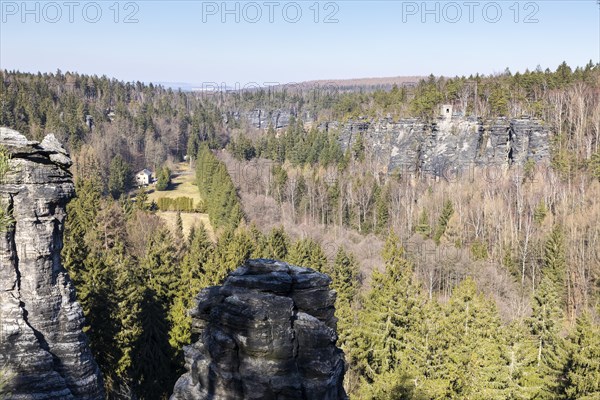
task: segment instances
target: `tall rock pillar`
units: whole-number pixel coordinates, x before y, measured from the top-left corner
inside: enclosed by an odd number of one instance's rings
[[[74,288],[66,271],[61,264],[60,254],[63,244],[63,234],[66,205],[74,194],[72,176],[68,169],[71,162],[66,152],[53,135],[49,135],[40,143],[28,140],[17,132],[6,128],[0,128],[0,145],[11,155],[9,172],[0,180],[0,205],[12,220],[0,230],[0,399],[100,399],[104,397],[102,381],[99,369],[91,354],[86,337],[82,330],[84,319],[81,307],[76,301]]]

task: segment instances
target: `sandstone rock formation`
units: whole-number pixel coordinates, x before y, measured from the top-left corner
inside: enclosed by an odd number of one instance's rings
[[[0,369],[5,380],[0,397],[8,399],[103,399],[103,391],[100,373],[89,349],[86,337],[82,332],[83,316],[80,305],[76,302],[74,288],[60,260],[66,204],[75,192],[69,168],[71,162],[66,152],[51,134],[41,143],[29,141],[17,132],[6,128],[0,128],[0,143],[11,155],[10,170],[0,184],[0,203],[12,215],[13,223],[0,233]]]
[[[362,136],[364,143],[372,152],[382,172],[408,174],[418,173],[455,180],[458,176],[467,176],[480,169],[487,169],[489,173],[497,173],[489,169],[505,169],[513,165],[522,166],[529,159],[537,163],[549,158],[549,133],[541,121],[527,118],[515,119],[498,118],[492,121],[484,121],[480,119],[456,117],[451,119],[441,118],[434,123],[428,123],[416,118],[399,120],[383,119],[375,121],[350,121],[346,124],[330,123],[325,128],[340,130],[340,140],[343,148],[351,147],[358,137]]]
[[[282,262],[261,259],[249,261],[228,276],[223,285],[204,289],[197,298],[197,306],[192,310],[193,328],[200,340],[184,348],[187,372],[176,383],[172,400],[244,399],[279,400],[303,399],[334,400],[347,398],[342,385],[345,366],[342,351],[336,347],[336,320],[334,316],[335,292],[329,289],[331,279],[327,276],[309,269],[292,266]]]
[[[522,167],[528,159],[537,163],[549,158],[550,147],[548,130],[541,121],[527,117],[510,119],[500,118],[488,120],[472,117],[453,116],[449,118],[440,117],[431,123],[419,118],[406,118],[395,121],[390,118],[349,120],[343,123],[333,121],[321,123],[318,129],[338,131],[340,143],[344,149],[351,147],[358,137],[362,136],[365,144],[373,154],[380,171],[386,173],[414,174],[419,173],[430,176],[452,179],[470,174],[482,169],[489,169],[486,173],[495,174],[491,169],[501,170],[513,166]],[[268,109],[256,109],[245,112],[237,112],[232,115],[232,119],[243,119],[255,128],[266,129],[270,124],[275,128],[286,128],[292,116],[299,117],[305,122],[315,122],[315,117],[306,111],[299,116],[295,110]]]

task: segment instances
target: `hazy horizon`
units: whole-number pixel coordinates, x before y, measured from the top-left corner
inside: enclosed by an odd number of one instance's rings
[[[571,66],[583,66],[591,60],[596,64],[600,59],[600,6],[593,0],[576,1],[504,2],[463,2],[349,1],[327,2],[212,2],[190,1],[169,2],[151,1],[123,2],[0,2],[0,69],[28,72],[54,72],[58,69],[93,75],[107,75],[123,81],[161,82],[197,85],[207,82],[224,83],[227,87],[243,86],[252,82],[266,86],[277,83],[407,76],[491,74],[503,72],[506,67],[512,72],[532,70],[539,66],[553,70],[564,60]]]

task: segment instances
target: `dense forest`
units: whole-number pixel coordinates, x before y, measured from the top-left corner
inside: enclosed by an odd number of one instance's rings
[[[182,347],[192,341],[191,320],[186,311],[201,288],[217,284],[247,258],[275,258],[329,273],[336,291],[339,345],[345,352],[349,368],[345,384],[352,399],[598,399],[600,393],[600,65],[589,64],[574,70],[564,63],[555,69],[449,78],[432,76],[411,87],[337,89],[332,86],[302,89],[258,90],[207,95],[168,90],[163,87],[71,73],[35,74],[0,71],[0,125],[16,129],[35,141],[53,131],[73,156],[77,196],[70,204],[62,255],[84,309],[92,350],[101,368],[110,398],[166,399],[183,368]],[[529,115],[542,119],[552,132],[552,155],[546,164],[527,163],[492,179],[481,173],[452,181],[379,174],[371,148],[361,140],[344,150],[335,131],[318,129],[321,122],[357,119],[418,117],[431,120],[442,103],[453,104],[460,114],[484,118]],[[145,167],[159,172],[166,188],[173,165],[185,159],[195,166],[196,183],[217,238],[213,241],[205,226],[195,226],[186,236],[179,217],[174,229],[168,229],[143,189],[134,189],[133,173]],[[288,110],[293,115],[287,127],[256,129],[244,119],[244,112],[258,108]]]

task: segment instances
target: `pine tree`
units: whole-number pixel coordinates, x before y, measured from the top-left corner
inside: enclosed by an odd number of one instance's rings
[[[451,200],[447,200],[444,204],[443,208],[436,227],[433,239],[439,246],[441,238],[444,234],[449,223],[450,219],[454,212],[453,206]]]
[[[360,277],[359,266],[353,255],[346,252],[342,246],[338,250],[331,273],[332,282],[331,286],[337,293],[335,308],[336,308],[336,316],[338,319],[337,329],[340,346],[343,350],[349,345],[348,340],[352,336],[355,323],[353,304],[357,296],[360,285]]]
[[[564,378],[563,372],[566,361],[566,354],[564,342],[560,335],[563,314],[561,310],[559,295],[551,278],[547,275],[541,281],[533,297],[532,308],[532,314],[528,322],[532,334],[536,340],[537,354],[537,364],[538,372],[543,379],[540,392],[537,396],[542,399],[561,399],[559,395],[561,384]]]
[[[151,400],[155,399],[160,400],[166,398],[171,391],[175,378],[172,362],[174,356],[168,340],[168,323],[165,308],[161,299],[162,295],[147,287],[142,295],[140,310],[141,332],[133,354],[134,363],[133,375],[138,386],[137,391],[141,398]]]
[[[157,179],[156,188],[156,190],[160,191],[164,191],[168,189],[171,183],[171,172],[169,168],[167,166],[163,166],[159,171]]]
[[[431,228],[429,224],[429,217],[426,210],[424,209],[423,209],[419,217],[417,224],[414,231],[420,234],[425,238],[428,238],[431,233]]]
[[[286,261],[295,265],[314,269],[320,272],[327,272],[327,259],[319,243],[310,238],[305,238],[297,241],[293,244],[286,258]]]
[[[132,180],[130,167],[121,156],[118,154],[111,160],[108,189],[114,199],[118,199],[122,194],[127,192],[131,188]]]
[[[193,305],[193,299],[199,293],[201,289],[211,284],[206,275],[206,270],[209,266],[209,261],[213,248],[203,224],[196,229],[191,230],[190,235],[188,250],[183,259],[181,266],[181,283],[174,302],[173,306],[169,311],[169,319],[172,327],[169,333],[169,342],[176,351],[179,364],[180,364],[182,355],[181,350],[183,345],[188,345],[191,341],[191,318],[187,312]]]
[[[173,239],[168,229],[162,228],[154,232],[149,241],[146,253],[140,265],[147,282],[147,287],[152,290],[158,301],[168,308],[174,299],[180,284],[180,269],[176,262],[176,250],[173,243]]]
[[[521,321],[517,320],[512,322],[506,329],[506,338],[507,342],[506,351],[506,357],[508,361],[509,375],[510,379],[507,394],[507,398],[516,399],[534,399],[539,397],[543,384],[543,377],[538,366],[538,343],[534,335],[532,335],[528,326]]]
[[[374,272],[372,278],[372,289],[366,296],[358,319],[361,323],[352,341],[349,354],[350,361],[368,380],[367,385],[373,384],[390,372],[411,378],[406,380],[411,386],[396,389],[407,393],[411,392],[414,386],[412,379],[417,372],[418,361],[421,357],[415,349],[423,347],[417,344],[422,341],[419,325],[421,320],[420,291],[413,279],[412,265],[404,259],[403,250],[396,235],[392,232],[386,241],[383,252],[386,273]]]
[[[148,196],[144,188],[140,188],[137,193],[136,196],[135,200],[136,208],[141,211],[148,211],[149,209],[148,200]]]
[[[564,245],[564,234],[561,227],[555,224],[544,246],[544,264],[543,273],[545,277],[547,277],[553,288],[559,296],[560,302],[560,306],[564,307],[566,300],[565,286],[566,264],[566,255]]]
[[[600,398],[600,327],[594,323],[592,315],[587,311],[577,318],[575,330],[569,337],[567,342],[568,354],[568,359],[566,365],[564,388],[565,398],[571,400],[591,400]]]
[[[283,226],[278,228],[273,228],[269,234],[267,238],[267,252],[269,257],[279,260],[283,260],[287,257],[289,245],[289,239],[285,232]]]
[[[509,373],[508,362],[505,358],[504,339],[500,319],[493,303],[485,299],[477,291],[475,283],[472,279],[468,278],[455,288],[449,302],[444,323],[448,332],[446,358],[446,372],[449,383],[447,394],[452,398],[464,398],[505,399],[509,386]]]

